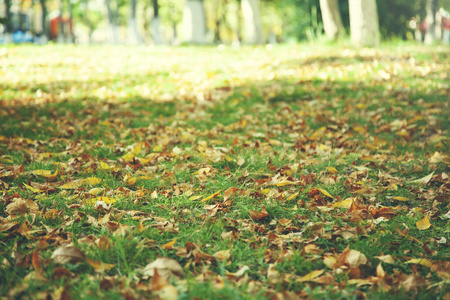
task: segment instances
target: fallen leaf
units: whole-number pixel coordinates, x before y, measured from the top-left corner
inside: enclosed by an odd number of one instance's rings
[[[434,173],[434,170],[433,172],[426,176],[416,180],[410,181],[412,183],[420,183],[427,184],[431,179]]]
[[[339,173],[337,172],[339,171],[335,168],[333,167],[328,167],[327,169],[330,173],[335,174]]]
[[[392,199],[400,201],[408,201],[409,199],[405,197],[397,196],[398,197],[393,197]]]
[[[263,206],[261,211],[248,210],[252,219],[256,221],[268,216],[268,214],[265,208],[265,206]]]
[[[225,201],[232,197],[239,189],[240,188],[235,187],[231,187],[224,191],[224,201]]]
[[[306,275],[305,275],[295,281],[303,282],[306,281],[311,281],[315,279],[324,273],[324,270],[316,270],[311,272]]]
[[[96,206],[104,204],[111,204],[116,202],[118,201],[114,198],[106,197],[97,197],[95,198],[89,199],[85,201],[87,204],[92,205],[96,205]]]
[[[154,261],[146,266],[143,271],[143,274],[149,276],[154,276],[156,268],[158,271],[159,275],[164,276],[168,281],[173,276],[180,278],[183,276],[183,269],[178,262],[170,258],[164,257],[159,257]]]
[[[73,264],[80,263],[84,262],[86,258],[85,254],[79,249],[75,247],[71,246],[61,246],[54,251],[51,257],[55,263],[64,264],[69,263]]]
[[[349,209],[351,206],[353,202],[353,199],[349,198],[347,199],[346,199],[342,201],[334,203],[333,204],[332,206],[334,207],[338,207],[338,208],[340,207]]]
[[[24,186],[31,191],[35,193],[40,193],[45,191],[39,189],[33,188],[34,187],[28,185],[24,183],[23,184]]]
[[[424,258],[420,258],[416,259],[411,259],[405,262],[406,264],[410,263],[415,264],[419,264],[427,267],[431,267],[433,264],[431,260]]]
[[[39,253],[37,248],[36,248],[32,255],[32,264],[37,274],[37,275],[40,279],[45,281],[46,279],[44,275],[43,276],[43,272],[41,264],[39,257]]]
[[[91,178],[81,179],[70,182],[63,185],[59,186],[60,189],[76,189],[88,184],[93,185],[95,185],[102,181],[101,180],[95,177],[93,177]]]
[[[86,258],[86,262],[93,268],[94,268],[94,271],[98,273],[102,273],[109,270],[115,266],[114,264],[103,263],[102,261],[94,260],[92,260],[88,258]]]
[[[173,247],[177,239],[178,238],[174,238],[172,241],[167,243],[162,246],[163,248],[167,250],[171,250]]]
[[[296,193],[295,193],[291,195],[290,195],[285,199],[283,200],[286,201],[290,201],[296,198],[299,194],[299,192],[298,192]]]
[[[358,266],[367,264],[368,261],[365,255],[362,253],[356,250],[350,250],[346,258],[346,260],[352,269],[353,268],[358,267]]]
[[[376,256],[374,257],[382,261],[383,262],[391,264],[394,264],[395,262],[394,258],[390,255],[385,255],[381,256]]]
[[[324,189],[320,188],[317,188],[321,193],[328,197],[333,198],[334,198],[329,192]]]
[[[431,224],[429,220],[428,215],[425,215],[425,217],[417,222],[416,223],[417,228],[420,230],[425,230],[429,228],[430,228]]]
[[[212,256],[216,257],[218,260],[222,261],[226,261],[230,258],[231,254],[231,249],[233,248],[231,248],[227,250],[222,250],[217,252]]]
[[[213,194],[201,200],[201,202],[205,202],[215,197],[220,193],[222,189]]]
[[[58,173],[58,169],[56,169],[54,173],[48,170],[36,170],[32,171],[33,174],[37,176],[41,176],[46,178],[50,180],[48,181],[52,181],[57,177]]]
[[[267,279],[270,281],[268,282],[274,283],[278,282],[280,279],[280,275],[278,271],[276,269],[277,263],[273,263],[275,264],[269,264],[269,266],[267,272]]]

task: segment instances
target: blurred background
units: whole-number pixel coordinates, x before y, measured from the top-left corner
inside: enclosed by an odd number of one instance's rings
[[[184,43],[236,45],[245,44],[285,43],[308,40],[336,40],[351,36],[353,42],[368,46],[376,46],[379,40],[416,40],[427,44],[440,43],[450,43],[450,0],[344,0],[340,1],[336,0],[0,0],[0,43],[26,43],[45,44],[49,42],[82,44],[175,45]],[[375,36],[362,32],[357,32],[361,22],[370,22],[377,32]]]

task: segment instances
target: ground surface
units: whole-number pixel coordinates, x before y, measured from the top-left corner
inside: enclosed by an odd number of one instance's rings
[[[450,52],[448,48],[422,48],[411,45],[391,46],[375,51],[323,46],[299,45],[268,48],[198,48],[18,47],[0,49],[0,295],[7,298],[118,298],[245,299],[348,298],[449,299],[450,261],[449,96]]]

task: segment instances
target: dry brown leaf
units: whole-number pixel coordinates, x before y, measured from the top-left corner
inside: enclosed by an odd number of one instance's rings
[[[92,260],[88,258],[86,258],[87,263],[93,268],[94,268],[94,271],[98,273],[102,273],[105,271],[109,270],[115,266],[114,264],[103,263],[102,261],[94,260]]]
[[[85,254],[79,249],[75,247],[71,246],[61,246],[54,251],[51,258],[52,258],[55,263],[64,264],[69,263],[73,264],[80,263],[84,262],[86,258]]]
[[[265,208],[265,206],[263,206],[261,211],[248,210],[252,219],[256,221],[268,216],[268,214]]]
[[[168,280],[173,276],[179,278],[183,277],[183,269],[178,262],[170,258],[164,257],[159,257],[154,261],[146,266],[144,269],[143,274],[149,276],[154,276],[156,268],[158,271],[159,275],[163,276]]]

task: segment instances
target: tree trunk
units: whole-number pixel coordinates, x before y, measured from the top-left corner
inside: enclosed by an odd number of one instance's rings
[[[187,42],[192,43],[206,43],[206,22],[204,9],[202,0],[186,0],[183,13],[183,21],[184,37]]]
[[[63,0],[58,0],[59,14],[59,27],[57,39],[58,43],[64,43],[64,30],[63,13],[63,9],[64,3],[63,5]]]
[[[345,31],[340,14],[337,0],[320,0],[320,5],[324,27],[325,33],[327,37],[331,40],[335,41],[336,40],[345,33]]]
[[[136,14],[136,12],[137,0],[131,0],[130,3],[130,15],[127,26],[127,40],[129,44],[136,45],[141,44],[142,41],[137,27]]]
[[[153,9],[154,13],[153,18],[151,22],[151,31],[153,42],[155,45],[159,45],[163,44],[163,40],[161,34],[161,29],[160,31],[161,24],[159,16],[159,7],[158,0],[153,0]]]
[[[48,37],[46,27],[46,22],[47,10],[45,0],[40,0],[41,7],[42,11],[41,20],[42,32],[40,38],[40,43],[44,44],[48,42]]]
[[[425,20],[427,25],[426,29],[425,38],[424,40],[425,44],[429,45],[434,44],[432,43],[436,41],[436,16],[438,5],[437,0],[427,0],[426,9],[426,18]]]
[[[119,40],[118,35],[118,27],[116,24],[116,11],[113,12],[111,5],[110,0],[105,0],[106,7],[108,19],[108,32],[108,41],[113,44],[118,44]],[[117,7],[116,5],[116,9],[118,9]]]
[[[349,0],[350,27],[351,35],[351,39],[353,43],[357,46],[368,47],[378,47],[380,38],[379,33],[379,23],[378,19],[376,1],[374,0]]]
[[[241,3],[244,20],[245,26],[245,30],[247,42],[251,44],[260,44],[264,43],[264,39],[263,30],[260,12],[260,0],[242,0]]]
[[[66,41],[69,43],[75,43],[75,36],[74,34],[72,20],[73,22],[73,2],[69,0],[69,7],[68,5],[69,11],[69,21],[66,25],[67,31],[66,29],[67,34]]]
[[[11,41],[11,36],[12,30],[11,21],[11,0],[5,0],[4,5],[5,3],[5,15],[6,19],[5,28],[5,42],[8,43]]]

